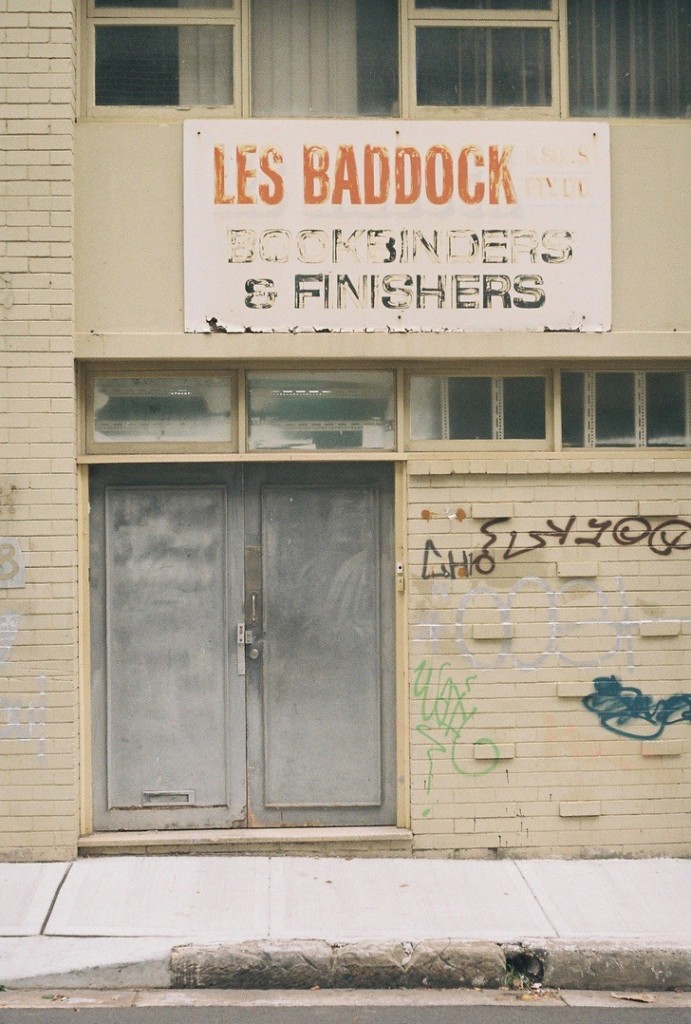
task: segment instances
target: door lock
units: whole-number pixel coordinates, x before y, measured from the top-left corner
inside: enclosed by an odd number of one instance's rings
[[[256,660],[260,657],[263,637],[263,633],[258,633],[255,629],[247,628],[246,623],[238,623],[237,628],[237,636],[238,658],[239,674],[245,675],[245,656],[252,660]]]

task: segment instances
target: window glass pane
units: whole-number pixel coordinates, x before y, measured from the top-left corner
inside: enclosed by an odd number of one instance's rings
[[[415,5],[416,9],[473,10],[514,10],[547,11],[551,10],[551,0],[416,0]]]
[[[311,372],[289,375],[279,372],[248,374],[248,446],[251,450],[272,449],[318,450],[323,449],[392,449],[395,443],[394,424],[394,379],[392,373],[382,372],[325,373]]]
[[[348,116],[363,114],[390,116],[398,113],[398,29],[396,0],[282,0],[252,0],[252,111],[255,116]]]
[[[645,374],[646,384],[646,410],[647,442],[648,446],[677,446],[686,444],[686,377],[685,373],[665,372],[649,372]]]
[[[635,408],[634,373],[596,373],[595,378],[595,400],[596,446],[633,446],[635,442]]]
[[[96,26],[96,104],[108,106],[133,105],[141,106],[208,105],[231,105],[233,101],[233,26],[134,26]]]
[[[504,439],[545,439],[545,382],[543,377],[504,377],[503,382],[504,410]]]
[[[584,447],[585,441],[584,374],[579,372],[562,372],[561,377],[561,405],[562,427],[562,444],[567,447]]]
[[[235,0],[94,0],[95,9],[112,8],[125,9],[146,8],[150,9],[209,10],[213,9],[234,10]]]
[[[151,377],[147,378],[103,378],[94,380],[94,407],[93,440],[97,442],[221,442],[228,443],[232,440],[231,393],[228,378],[172,377],[167,378]]]
[[[568,0],[568,30],[570,115],[670,116],[682,117],[691,115],[691,0]]]
[[[358,115],[395,116],[399,114],[398,91],[398,7],[395,0],[357,0],[357,43]]]
[[[448,379],[449,439],[492,439],[492,381],[490,377],[453,377]]]
[[[446,106],[549,106],[551,102],[551,76],[550,33],[548,29],[525,28],[498,28],[418,27],[416,33],[417,101],[419,105]]]
[[[410,412],[411,426],[410,430],[411,440],[441,439],[448,436],[448,398],[447,377],[433,377],[413,376],[410,380]]]

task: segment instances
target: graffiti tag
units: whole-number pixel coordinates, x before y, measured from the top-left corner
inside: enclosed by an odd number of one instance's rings
[[[617,735],[640,740],[654,740],[661,736],[669,725],[681,722],[691,722],[691,693],[680,693],[656,700],[635,687],[622,685],[616,675],[598,677],[594,679],[594,692],[583,698],[582,703],[590,711],[597,715],[603,728]]]
[[[614,592],[606,592],[595,580],[586,578],[571,579],[558,586],[538,577],[522,577],[508,590],[500,592],[484,583],[475,584],[461,598],[457,607],[455,624],[441,620],[434,598],[440,599],[442,609],[446,609],[451,588],[450,580],[433,580],[430,605],[423,619],[413,624],[415,644],[430,644],[433,650],[442,652],[444,643],[454,639],[460,652],[475,669],[495,670],[501,669],[536,670],[550,658],[556,659],[556,663],[584,669],[596,669],[617,657],[631,671],[634,667],[635,643],[641,624],[653,621],[673,621],[685,624],[689,619],[662,620],[642,619],[634,615],[621,577],[614,578]],[[515,642],[514,633],[522,628],[521,597],[526,590],[535,592],[534,620],[543,619],[546,636],[534,652],[526,651]],[[467,624],[468,613],[472,613],[475,606],[481,607],[486,618],[489,609],[501,626],[501,638],[493,649],[479,651],[472,643]],[[575,620],[568,613],[571,595],[583,598],[591,594],[592,611]],[[580,639],[582,643],[580,650],[574,648]]]
[[[20,742],[32,742],[38,745],[37,753],[40,759],[45,756],[46,699],[47,679],[43,675],[38,678],[38,690],[37,699],[30,699],[28,703],[11,703],[6,699],[0,700],[0,740],[14,740]],[[16,613],[7,613],[0,616],[0,668],[9,658],[19,629],[20,615]]]
[[[472,576],[475,563],[475,556],[463,550],[457,557],[450,549],[445,562],[442,557],[433,540],[428,538],[424,548],[422,572],[422,579],[447,578],[460,578]],[[430,565],[430,557],[438,559]]]
[[[13,646],[18,631],[20,618],[19,614],[13,613],[0,615],[0,667],[8,659]]]
[[[0,701],[0,740],[14,740],[20,742],[32,742],[37,744],[37,752],[40,759],[45,756],[46,696],[47,680],[44,675],[38,678],[38,693],[36,702],[32,701],[27,704],[11,704],[4,700]]]
[[[445,560],[430,538],[426,543],[423,558],[422,579],[445,578],[458,578],[472,575],[473,571],[486,576],[494,572],[499,554],[503,561],[521,557],[546,547],[550,541],[562,546],[571,540],[574,544],[601,548],[604,535],[610,535],[617,545],[626,546],[646,543],[651,552],[659,556],[669,556],[675,551],[691,551],[691,522],[681,518],[668,518],[654,527],[648,518],[637,516],[623,517],[617,520],[592,518],[587,521],[587,527],[577,527],[577,517],[573,515],[561,525],[550,519],[545,520],[545,528],[528,531],[526,540],[519,542],[519,531],[508,530],[509,543],[503,547],[495,528],[509,520],[506,516],[485,521],[480,528],[480,533],[488,538],[476,555],[464,551],[459,557],[450,550]]]
[[[422,722],[416,726],[416,730],[429,744],[426,753],[429,770],[423,786],[428,794],[432,790],[435,758],[448,757],[453,771],[464,776],[480,776],[490,773],[496,766],[499,759],[499,749],[491,739],[481,738],[474,741],[476,745],[488,745],[494,754],[482,767],[472,770],[460,764],[458,747],[465,729],[477,713],[478,707],[468,707],[465,700],[470,697],[471,684],[477,677],[473,675],[466,676],[463,685],[459,686],[449,672],[450,666],[446,661],[436,670],[423,659],[415,670],[413,685],[413,696],[420,699]]]

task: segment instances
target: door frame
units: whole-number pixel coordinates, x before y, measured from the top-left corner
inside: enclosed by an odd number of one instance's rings
[[[394,603],[395,636],[394,651],[396,802],[395,828],[410,829],[411,813],[410,768],[410,712],[408,694],[407,509],[408,488],[407,457],[399,451],[384,454],[369,453],[354,457],[327,452],[318,458],[296,459],[294,455],[253,456],[231,455],[223,458],[223,462],[258,463],[266,462],[283,463],[387,462],[393,465],[393,528],[396,583]],[[155,455],[142,455],[131,457],[102,458],[83,456],[78,458],[77,493],[78,519],[78,631],[79,641],[78,670],[80,726],[79,733],[79,834],[84,837],[94,834],[93,811],[93,773],[94,763],[92,725],[91,660],[89,478],[91,466],[111,464],[151,465],[169,461]],[[173,460],[186,465],[222,461],[218,459],[192,456]],[[238,840],[244,832],[250,843],[256,830],[236,829],[231,830]],[[171,840],[184,841],[185,830],[170,830]],[[303,836],[310,831],[309,827],[300,827]],[[286,830],[269,828],[267,832],[276,833]],[[214,833],[220,835],[226,830],[218,828]]]

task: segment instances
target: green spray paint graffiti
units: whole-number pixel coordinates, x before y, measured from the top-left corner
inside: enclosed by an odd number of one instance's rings
[[[464,776],[475,777],[486,775],[496,767],[499,759],[499,749],[491,739],[484,737],[474,741],[474,745],[489,746],[493,755],[478,769],[470,770],[459,763],[458,748],[463,732],[478,711],[477,707],[467,707],[466,700],[471,694],[471,684],[478,676],[467,675],[461,688],[450,673],[450,663],[445,662],[436,670],[423,659],[414,671],[413,696],[420,699],[422,720],[416,727],[416,731],[428,741],[429,745],[427,749],[428,773],[423,787],[429,795],[433,785],[435,758],[449,756],[454,772]],[[429,816],[430,808],[423,810],[423,817]]]

